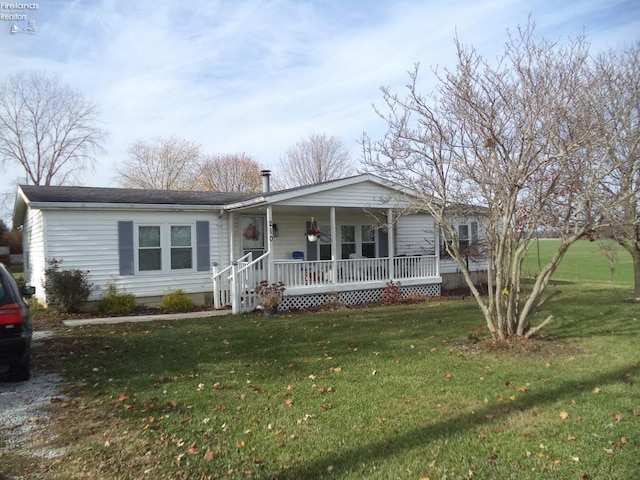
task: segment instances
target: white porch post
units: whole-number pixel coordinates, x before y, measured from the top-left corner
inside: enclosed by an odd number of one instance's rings
[[[338,284],[337,259],[337,251],[338,247],[337,238],[338,236],[336,218],[336,211],[335,207],[330,207],[330,228],[332,233],[331,238],[331,250],[332,266],[331,270],[332,274],[332,284]]]
[[[390,207],[387,211],[387,225],[388,257],[389,267],[388,271],[390,280],[395,278],[395,267],[394,263],[395,251],[395,237],[393,225],[393,211]]]
[[[231,293],[232,313],[236,314],[241,312],[241,306],[240,304],[241,300],[240,289],[238,283],[238,263],[235,261],[232,262],[231,277]]]
[[[435,275],[440,277],[440,226],[438,222],[434,219],[433,224],[434,222],[434,234],[435,256]]]
[[[229,257],[228,261],[230,265],[234,260],[234,256],[236,237],[236,233],[234,223],[235,225],[235,213],[230,211],[229,216]]]
[[[220,297],[219,289],[218,272],[218,263],[214,262],[212,266],[213,291],[214,299],[214,309],[218,309],[222,308]]]
[[[267,272],[267,281],[272,284],[273,258],[272,248],[273,242],[273,221],[272,206],[268,205],[266,212],[267,216],[266,217],[267,222],[266,249],[270,254],[267,258],[266,266]]]

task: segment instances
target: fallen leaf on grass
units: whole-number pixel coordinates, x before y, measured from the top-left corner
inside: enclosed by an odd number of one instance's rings
[[[569,416],[568,412],[564,411],[561,411],[559,415],[560,418],[564,420],[565,420],[570,417]]]
[[[572,435],[568,435],[567,439],[568,441],[572,441],[576,440],[576,437]]]
[[[210,462],[213,460],[214,456],[214,455],[213,451],[209,448],[208,448],[204,455],[204,460],[208,462]]]
[[[579,457],[574,456],[570,456],[570,459],[575,462],[579,462],[580,461]]]
[[[286,407],[290,407],[293,406],[293,400],[289,398],[282,403],[282,406]]]
[[[518,391],[523,392],[525,392],[529,390],[530,389],[526,386],[519,386],[518,389]]]
[[[596,394],[600,394],[601,393],[601,389],[599,387],[595,387],[592,391],[592,393]]]
[[[444,375],[444,377],[446,380],[450,380],[452,377],[453,376],[449,373],[448,373]]]
[[[614,455],[614,451],[613,450],[609,448],[605,448],[604,450],[606,455],[608,456],[612,456]]]
[[[322,410],[326,411],[327,410],[331,408],[331,404],[329,403],[325,403],[321,405]]]
[[[188,448],[187,452],[191,455],[199,455],[200,453],[199,449],[197,448],[195,443],[192,443]]]

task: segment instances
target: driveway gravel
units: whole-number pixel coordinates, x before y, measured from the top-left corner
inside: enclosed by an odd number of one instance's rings
[[[50,444],[55,438],[48,429],[53,421],[46,410],[51,403],[65,400],[58,390],[64,380],[57,374],[39,372],[36,364],[32,370],[32,376],[30,380],[25,382],[12,382],[0,381],[0,454],[11,450],[20,455],[46,458],[50,459],[65,454],[65,449],[54,447]],[[42,344],[42,340],[52,336],[54,332],[46,331],[36,331],[33,337],[32,349],[36,349]]]

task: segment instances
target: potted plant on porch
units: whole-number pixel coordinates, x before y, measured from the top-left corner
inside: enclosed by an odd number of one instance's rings
[[[273,314],[277,312],[277,308],[281,301],[285,290],[284,283],[282,282],[273,283],[269,284],[269,281],[263,280],[256,286],[254,291],[258,296],[264,309],[265,314]]]

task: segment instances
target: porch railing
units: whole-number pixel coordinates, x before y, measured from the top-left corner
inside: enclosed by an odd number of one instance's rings
[[[283,282],[287,289],[342,284],[362,284],[393,280],[400,281],[408,279],[431,278],[438,276],[438,259],[434,256],[416,256],[385,258],[374,258],[310,261],[276,260],[271,262],[271,275],[268,275],[269,251],[258,258],[252,259],[250,254],[246,255],[233,264],[219,271],[215,265],[213,273],[214,305],[216,309],[231,305],[234,313],[254,310],[258,303],[254,290],[260,281]]]
[[[232,264],[225,268],[218,270],[217,264],[213,266],[213,281],[214,307],[218,309],[231,305],[234,313],[239,313],[243,311],[252,311],[257,306],[256,297],[254,290],[257,284],[265,278],[264,271],[264,262],[271,253],[268,252],[256,259],[252,259],[252,253],[248,253]]]
[[[288,288],[297,287],[360,283],[417,278],[430,278],[438,276],[437,261],[436,256],[412,256],[408,257],[380,258],[345,259],[334,262],[330,260],[310,261],[273,260],[273,277],[275,281],[283,281]],[[393,262],[393,273],[391,275],[390,262]]]

